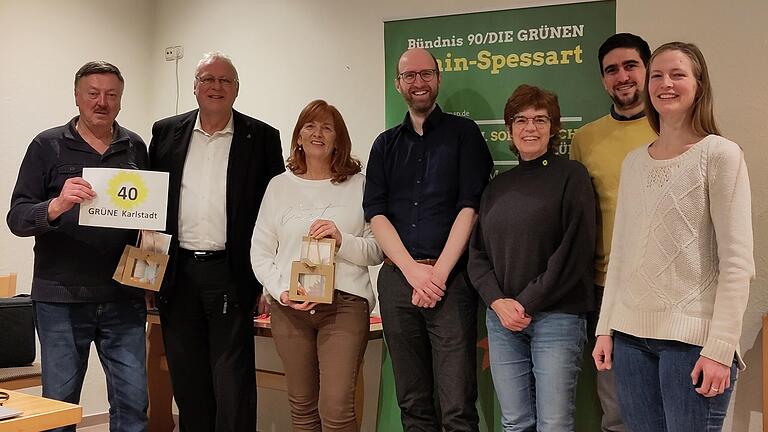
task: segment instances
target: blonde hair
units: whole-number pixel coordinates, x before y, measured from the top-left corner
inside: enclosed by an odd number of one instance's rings
[[[696,134],[702,136],[712,134],[721,135],[716,123],[714,113],[713,93],[706,63],[703,55],[698,47],[692,43],[676,42],[669,42],[658,47],[653,53],[649,61],[645,79],[646,89],[644,93],[645,111],[649,123],[656,133],[660,134],[660,121],[659,114],[653,105],[648,87],[653,62],[659,54],[669,51],[678,51],[686,55],[691,60],[694,76],[697,82],[696,94],[692,108],[691,125]]]

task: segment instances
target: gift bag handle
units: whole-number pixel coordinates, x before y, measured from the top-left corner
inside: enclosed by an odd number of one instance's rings
[[[316,239],[311,236],[308,236],[309,240],[307,243],[307,251],[306,256],[303,252],[303,245],[302,248],[302,256],[301,261],[310,268],[314,268],[322,263],[322,257],[320,253],[320,240]],[[314,262],[309,259],[310,248],[313,243],[315,244],[318,260],[318,262]]]

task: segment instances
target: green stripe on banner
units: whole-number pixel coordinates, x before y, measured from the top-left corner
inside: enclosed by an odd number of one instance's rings
[[[596,378],[597,371],[593,360],[591,356],[594,345],[587,343],[584,349],[582,368],[577,388],[576,401],[576,432],[592,432],[601,430],[601,423],[602,411],[599,400],[597,397]]]
[[[385,340],[382,346],[382,361],[379,398],[377,424],[377,431],[384,432],[384,431],[401,432],[403,431],[400,419],[400,410],[397,403],[391,360]]]

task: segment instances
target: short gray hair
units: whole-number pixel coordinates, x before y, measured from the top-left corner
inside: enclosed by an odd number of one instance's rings
[[[236,82],[239,82],[238,73],[230,57],[223,53],[218,51],[213,51],[211,52],[205,53],[201,59],[198,63],[195,70],[195,76],[197,76],[199,72],[200,68],[207,64],[211,63],[218,60],[223,61],[230,65],[234,73]]]

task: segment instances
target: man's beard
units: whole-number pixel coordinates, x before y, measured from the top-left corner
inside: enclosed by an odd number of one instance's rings
[[[416,113],[421,114],[425,114],[429,112],[435,104],[438,94],[438,88],[433,91],[435,92],[429,91],[430,98],[426,101],[422,101],[416,102],[410,94],[411,93],[406,93],[405,100],[410,109]]]
[[[633,108],[639,105],[641,101],[642,95],[642,91],[637,90],[631,98],[627,99],[620,99],[617,95],[613,94],[611,96],[615,106],[620,109],[626,109]]]

